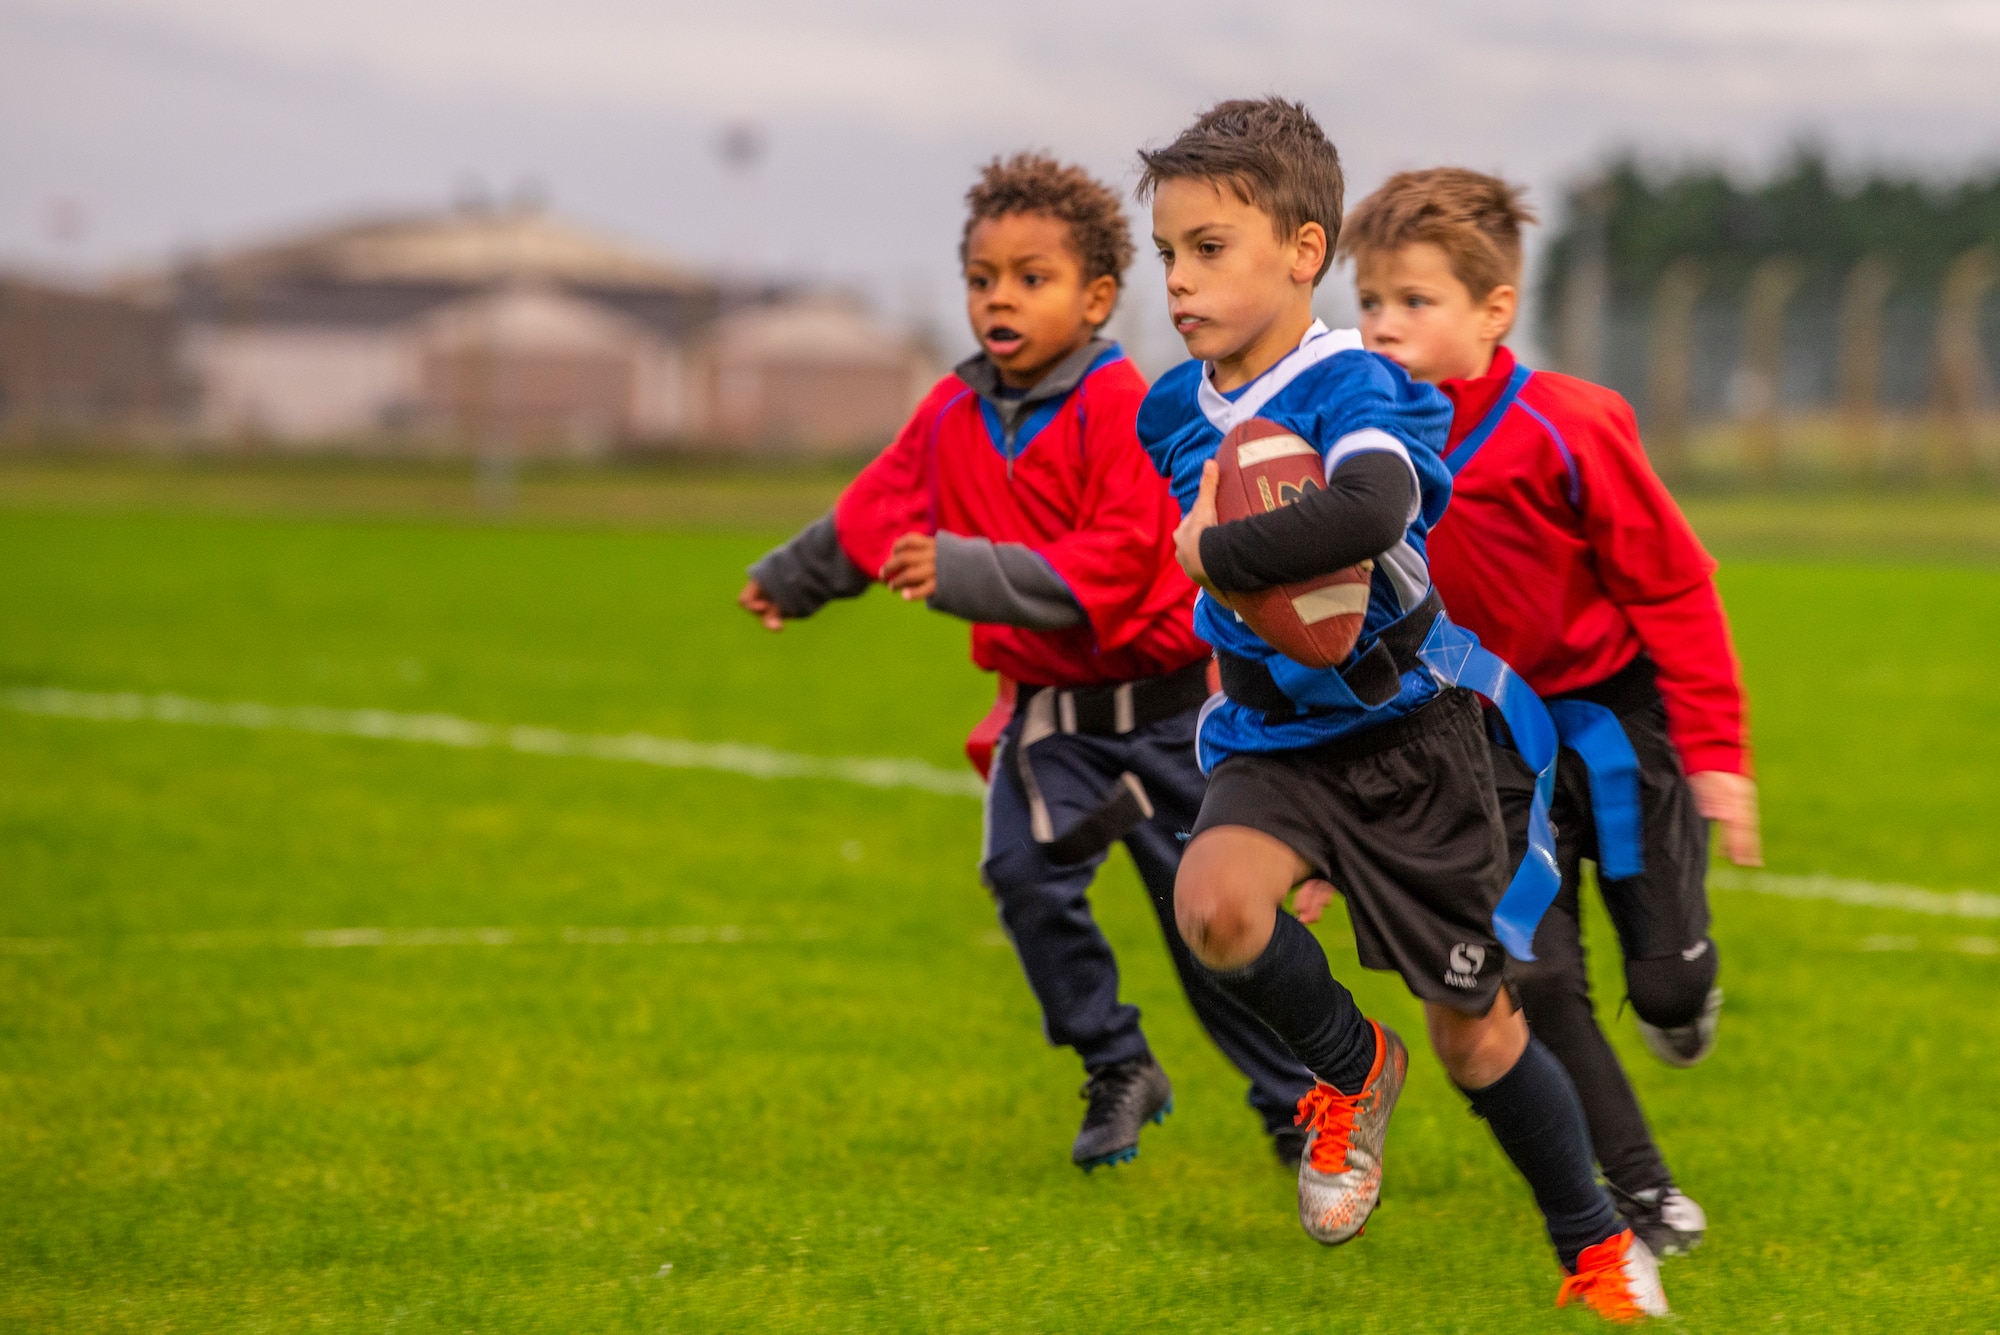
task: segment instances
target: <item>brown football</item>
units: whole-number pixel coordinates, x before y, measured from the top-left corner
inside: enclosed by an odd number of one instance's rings
[[[1337,666],[1353,652],[1367,612],[1373,561],[1365,562],[1307,581],[1276,586],[1259,592],[1227,594],[1227,602],[1253,631],[1285,656],[1310,668]],[[1309,442],[1273,422],[1254,418],[1232,429],[1218,447],[1217,518],[1223,523],[1269,512],[1302,499],[1307,492],[1325,488],[1321,455]]]

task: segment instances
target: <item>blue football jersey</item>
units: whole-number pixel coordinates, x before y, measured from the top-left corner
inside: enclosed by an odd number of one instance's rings
[[[1415,496],[1401,541],[1375,560],[1369,603],[1355,655],[1367,652],[1383,629],[1420,604],[1431,587],[1424,541],[1450,500],[1451,475],[1441,458],[1452,416],[1451,404],[1436,387],[1413,381],[1392,360],[1364,350],[1355,330],[1330,331],[1317,321],[1297,349],[1250,384],[1227,396],[1213,388],[1204,363],[1189,361],[1166,373],[1151,389],[1137,416],[1139,436],[1185,513],[1198,493],[1201,471],[1229,430],[1253,417],[1271,421],[1318,448],[1329,474],[1344,460],[1363,451],[1388,451],[1404,459],[1412,473]],[[1232,753],[1288,750],[1315,746],[1408,714],[1434,697],[1440,689],[1430,670],[1416,669],[1403,674],[1399,695],[1374,709],[1362,704],[1335,669],[1312,669],[1285,657],[1250,630],[1236,614],[1203,595],[1196,604],[1195,630],[1216,649],[1263,663],[1280,689],[1300,707],[1299,717],[1273,722],[1264,711],[1219,697],[1204,711],[1199,737],[1204,770]]]

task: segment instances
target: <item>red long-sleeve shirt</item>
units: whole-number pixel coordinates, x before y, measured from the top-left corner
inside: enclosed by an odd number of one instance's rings
[[[1630,406],[1614,392],[1567,375],[1536,371],[1470,459],[1461,463],[1448,511],[1428,539],[1430,571],[1449,611],[1545,696],[1595,685],[1629,665],[1642,649],[1655,661],[1672,739],[1688,772],[1719,771],[1748,774],[1751,767],[1742,684],[1710,558],[1646,458]],[[1504,346],[1484,377],[1441,383],[1455,410],[1447,457],[1484,421],[1517,367]]]
[[[1049,631],[981,622],[972,626],[972,655],[978,666],[1024,684],[1074,688],[1166,674],[1208,657],[1209,649],[1191,630],[1195,588],[1173,557],[1179,509],[1139,442],[1134,422],[1146,384],[1123,354],[1106,353],[1009,460],[974,390],[955,375],[946,376],[923,400],[897,439],[850,484],[834,508],[839,543],[858,570],[879,571],[895,539],[909,532],[946,532],[1026,545],[1046,561],[1087,617],[1084,625]]]

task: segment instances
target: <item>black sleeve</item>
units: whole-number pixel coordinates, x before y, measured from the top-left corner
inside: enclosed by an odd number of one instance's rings
[[[1083,624],[1085,614],[1045,559],[1023,544],[994,542],[982,537],[968,537],[940,531],[936,535],[936,591],[928,601],[929,607],[970,621],[1018,626],[1035,630],[1053,630]]]
[[[873,580],[851,563],[840,544],[831,513],[805,528],[788,543],[770,551],[747,571],[761,585],[786,619],[809,617],[832,599],[858,596],[869,587]]]
[[[1333,471],[1324,490],[1314,490],[1297,502],[1268,513],[1217,525],[1201,535],[1200,555],[1210,583],[1221,592],[1254,592],[1276,585],[1312,579],[1382,555],[1400,539],[1407,524],[1414,486],[1408,462],[1388,450],[1369,450],[1350,456]]]

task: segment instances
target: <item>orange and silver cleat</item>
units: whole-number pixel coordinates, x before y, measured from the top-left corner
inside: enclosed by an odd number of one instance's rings
[[[1658,1263],[1644,1242],[1627,1229],[1581,1252],[1575,1272],[1564,1280],[1556,1304],[1561,1308],[1574,1297],[1608,1320],[1632,1323],[1645,1317],[1671,1314],[1659,1277]]]
[[[1299,1171],[1299,1219],[1307,1234],[1325,1245],[1339,1245],[1358,1235],[1379,1201],[1382,1176],[1382,1157],[1388,1123],[1404,1083],[1408,1052],[1395,1032],[1370,1020],[1376,1036],[1376,1059],[1360,1092],[1352,1097],[1321,1081],[1301,1099],[1296,1122],[1306,1128],[1307,1140]]]

